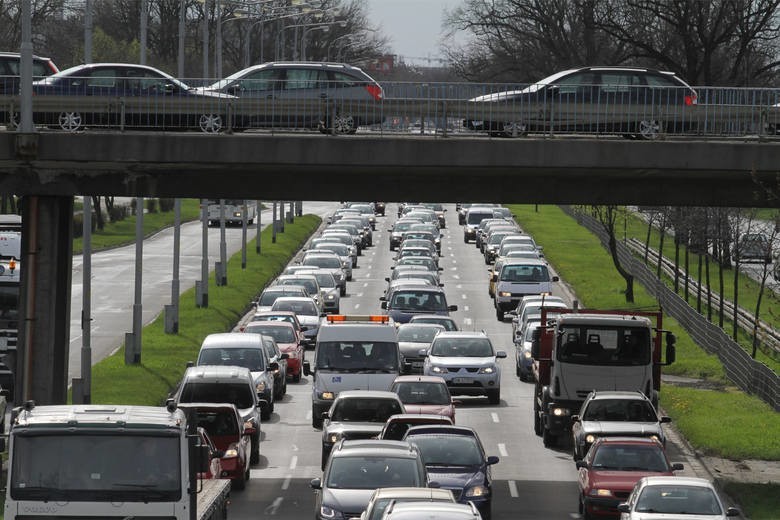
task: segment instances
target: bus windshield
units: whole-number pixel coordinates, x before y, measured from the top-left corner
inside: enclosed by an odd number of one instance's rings
[[[584,325],[574,325],[561,328],[558,340],[557,359],[562,362],[585,365],[602,365],[635,366],[646,365],[650,362],[651,346],[650,333],[648,329],[635,327],[623,327],[595,328]]]
[[[321,370],[331,370],[351,372],[394,372],[399,370],[399,353],[397,343],[385,342],[352,341],[354,342],[322,342],[318,344],[316,356],[316,369]]]

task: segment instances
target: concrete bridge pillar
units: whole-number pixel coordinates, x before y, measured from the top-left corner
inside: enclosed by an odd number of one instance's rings
[[[73,229],[73,198],[68,196],[24,196],[22,203],[22,247],[18,353],[16,372],[15,402],[20,403],[32,398],[37,404],[65,404],[67,400],[67,381],[70,315]]]

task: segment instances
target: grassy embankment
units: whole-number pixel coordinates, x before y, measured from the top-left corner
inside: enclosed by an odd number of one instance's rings
[[[677,337],[677,363],[663,369],[667,373],[692,377],[717,383],[721,390],[709,390],[665,385],[661,392],[661,405],[673,419],[676,426],[696,449],[708,454],[734,459],[749,459],[780,460],[780,415],[760,400],[740,391],[729,384],[718,358],[703,351],[671,317],[664,316],[664,327],[673,331]],[[658,308],[657,302],[641,285],[635,284],[635,303],[630,305],[625,302],[624,291],[625,283],[614,268],[611,258],[595,237],[555,206],[542,206],[512,205],[511,209],[520,224],[543,246],[546,258],[572,287],[583,307],[607,309]],[[728,488],[741,503],[745,511],[753,519],[776,519],[780,506],[780,483],[762,485],[735,485]]]

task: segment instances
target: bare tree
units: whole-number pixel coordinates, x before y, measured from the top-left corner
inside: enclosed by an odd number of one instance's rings
[[[625,281],[626,285],[625,293],[626,303],[634,303],[634,293],[633,288],[634,276],[623,267],[617,254],[616,223],[621,210],[616,205],[608,205],[606,206],[592,206],[592,211],[593,215],[600,223],[607,234],[608,238],[608,249],[615,267],[618,272]]]

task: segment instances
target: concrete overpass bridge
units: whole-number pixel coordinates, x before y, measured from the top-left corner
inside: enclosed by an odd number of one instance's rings
[[[481,201],[558,204],[620,204],[694,206],[780,207],[780,142],[744,138],[697,140],[682,138],[645,142],[602,137],[498,139],[479,137],[376,137],[369,133],[351,136],[251,133],[232,135],[143,132],[42,133],[26,134],[0,132],[0,193],[24,195],[24,218],[22,302],[17,373],[22,377],[20,398],[31,398],[41,403],[61,403],[66,401],[71,277],[73,196],[95,195],[283,200],[368,200]]]

